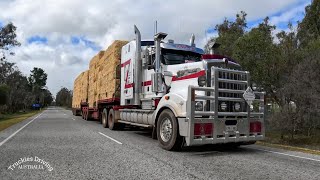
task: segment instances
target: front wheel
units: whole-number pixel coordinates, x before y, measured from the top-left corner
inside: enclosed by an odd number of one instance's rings
[[[176,118],[170,109],[164,109],[166,110],[162,111],[157,122],[157,136],[160,146],[164,149],[171,151],[176,151],[182,149],[183,139],[184,138],[179,135],[178,123]]]

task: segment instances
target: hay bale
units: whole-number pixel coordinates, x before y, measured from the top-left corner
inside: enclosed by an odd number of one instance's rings
[[[88,70],[84,72],[82,77],[81,80],[80,98],[81,102],[87,102],[88,98],[88,94],[89,80],[89,70]]]
[[[107,99],[115,97],[120,97],[120,80],[115,78],[117,68],[120,64],[121,60],[121,47],[129,42],[116,40],[108,47],[106,51],[101,51],[96,55],[92,58],[89,64],[89,70],[86,71],[80,74],[75,81],[74,86],[74,95],[75,99],[73,100],[75,105],[86,101],[89,103],[89,107],[96,107],[98,100]]]
[[[86,98],[87,100],[87,96],[88,78],[88,71],[84,71],[86,72],[83,72],[79,75],[77,77],[74,82],[73,96],[72,103],[72,107],[75,108],[80,108],[80,106],[81,102],[85,102]]]
[[[98,81],[99,83],[99,87],[97,90],[97,95],[96,99],[99,100],[103,99],[107,99],[115,97],[120,98],[120,93],[115,92],[118,91],[116,90],[120,91],[120,80],[116,78],[115,74],[117,69],[117,66],[119,66],[121,62],[121,49],[124,45],[128,43],[127,41],[119,41],[117,40],[112,43],[107,49],[104,53],[104,56],[98,61],[99,71]]]

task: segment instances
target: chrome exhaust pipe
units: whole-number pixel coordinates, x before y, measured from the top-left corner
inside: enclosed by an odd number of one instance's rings
[[[141,88],[142,80],[141,82],[142,76],[142,67],[141,50],[141,35],[139,29],[134,24],[134,28],[136,39],[135,37],[136,43],[135,61],[134,72],[134,105],[139,105],[141,104],[140,97],[141,92]]]

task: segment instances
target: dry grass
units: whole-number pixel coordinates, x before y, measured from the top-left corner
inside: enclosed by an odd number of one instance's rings
[[[41,112],[42,111],[29,111],[31,112],[19,113],[7,115],[2,115],[0,118],[0,131],[1,131],[11,126],[24,120],[37,114]]]
[[[302,152],[311,154],[320,155],[320,151],[311,149],[298,147],[294,146],[283,145],[279,144],[274,144],[261,141],[257,142],[258,145],[262,145],[265,146],[278,148],[287,150],[294,151]]]
[[[266,133],[266,137],[265,141],[261,142],[258,142],[258,144],[273,147],[290,150],[303,152],[320,155],[320,133],[319,131],[315,134],[312,136],[307,136],[300,134],[294,135],[293,140],[290,135],[284,135],[282,139],[280,133],[276,131],[275,131],[270,131]]]

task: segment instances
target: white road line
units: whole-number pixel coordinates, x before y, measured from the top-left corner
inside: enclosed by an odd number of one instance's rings
[[[0,143],[0,147],[10,139],[15,136],[15,135],[23,129],[28,125],[33,122],[33,121],[39,117],[43,114],[43,112],[37,116],[30,121],[22,127],[8,137]]]
[[[316,159],[305,157],[293,155],[279,152],[267,150],[255,148],[248,147],[246,148],[253,149],[263,151],[271,153],[283,155],[297,158],[309,160],[320,162],[320,160],[318,159]]]
[[[104,136],[117,143],[122,145],[122,143],[104,134],[100,132],[98,133]]]
[[[73,117],[72,120],[75,120]]]

